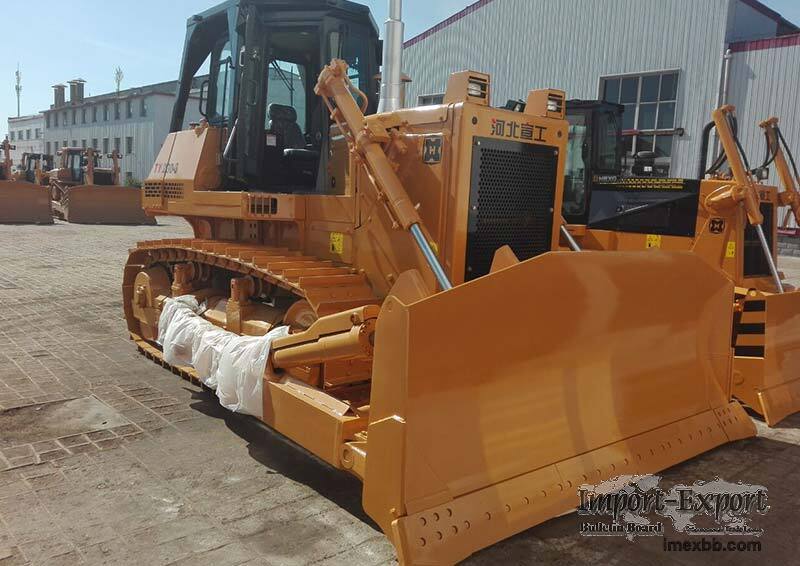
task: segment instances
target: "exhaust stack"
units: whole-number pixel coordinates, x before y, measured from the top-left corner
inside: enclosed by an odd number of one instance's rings
[[[381,76],[381,93],[378,112],[389,112],[401,109],[403,105],[403,92],[402,75],[404,24],[402,20],[402,0],[388,0],[388,15],[385,25],[385,34]]]

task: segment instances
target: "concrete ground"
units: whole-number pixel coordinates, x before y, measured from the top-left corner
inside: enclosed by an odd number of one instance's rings
[[[179,219],[161,219],[158,227],[110,227],[57,224],[53,226],[0,226],[0,566],[27,564],[249,564],[280,565],[389,564],[395,561],[392,547],[361,510],[359,481],[333,470],[248,417],[230,414],[216,404],[215,397],[136,354],[121,317],[120,278],[128,247],[138,240],[189,236],[188,227]],[[761,560],[777,563],[794,562],[800,550],[798,467],[800,463],[800,415],[795,415],[773,430],[758,424],[759,437],[722,447],[664,472],[667,484],[716,478],[768,486],[771,510],[754,524],[765,529],[761,553],[665,553],[662,538],[588,538],[580,535],[576,514],[557,518],[500,543],[470,558],[468,564],[642,564],[685,564],[715,561],[746,563]],[[790,258],[781,267],[800,282],[800,258]]]

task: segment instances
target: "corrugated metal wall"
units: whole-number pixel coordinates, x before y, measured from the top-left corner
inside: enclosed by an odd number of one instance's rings
[[[408,96],[409,104],[415,104],[419,95],[444,92],[449,73],[469,68],[490,73],[493,81],[493,105],[500,105],[510,98],[524,98],[531,88],[551,87],[565,89],[569,98],[597,98],[600,76],[672,69],[681,70],[675,126],[686,128],[686,136],[675,138],[671,174],[675,176],[694,176],[700,140],[700,131],[717,102],[722,55],[733,12],[730,0],[662,0],[646,2],[642,0],[495,0],[405,50],[405,70],[413,79]]]
[[[772,116],[780,118],[780,127],[800,166],[800,121],[798,117],[798,92],[800,92],[800,44],[795,46],[761,49],[733,53],[731,64],[731,78],[728,101],[736,106],[740,125],[740,139],[753,167],[761,164],[765,154],[765,146],[762,130],[757,126],[760,122]],[[769,183],[779,183],[773,167],[770,172]]]

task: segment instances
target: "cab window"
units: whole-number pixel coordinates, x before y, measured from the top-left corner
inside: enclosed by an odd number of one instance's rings
[[[565,169],[565,179],[563,205],[563,211],[565,215],[582,215],[586,210],[586,189],[585,185],[587,161],[590,157],[590,141],[587,137],[587,126],[585,114],[568,115],[569,126],[567,163]]]

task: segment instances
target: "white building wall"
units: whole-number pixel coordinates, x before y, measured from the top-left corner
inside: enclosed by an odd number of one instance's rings
[[[44,140],[43,136],[44,124],[44,117],[40,114],[8,119],[8,135],[11,145],[16,147],[11,153],[11,158],[15,166],[20,165],[23,153],[42,153],[44,146]]]
[[[405,71],[412,79],[407,98],[409,106],[416,104],[418,96],[444,92],[449,73],[468,69],[486,72],[492,76],[492,105],[502,105],[508,99],[525,98],[529,89],[550,87],[566,90],[568,98],[599,99],[600,76],[679,69],[679,75],[675,128],[685,127],[686,135],[674,137],[670,175],[694,177],[699,152],[701,130],[719,101],[722,57],[731,33],[744,34],[748,20],[758,27],[754,33],[767,32],[762,15],[734,0],[662,0],[646,3],[641,0],[494,0],[405,49]],[[778,27],[772,19],[772,32]]]
[[[745,51],[733,52],[731,64],[731,79],[728,102],[736,106],[739,123],[739,136],[752,167],[760,166],[765,156],[765,144],[762,130],[758,125],[761,121],[774,116],[780,119],[779,126],[800,168],[800,120],[797,95],[800,90],[800,36],[747,46]],[[771,184],[779,184],[775,169],[771,166],[769,180]],[[774,47],[760,48],[770,44]]]
[[[66,107],[51,110],[51,127],[46,129],[43,118],[44,138],[42,142],[43,152],[49,144],[52,154],[65,145],[81,147],[91,147],[97,139],[96,149],[104,153],[107,139],[109,152],[115,148],[115,142],[119,139],[119,150],[123,157],[120,162],[122,183],[128,178],[141,182],[147,177],[157,154],[168,132],[175,95],[158,92],[152,92],[139,96],[131,96],[133,115],[130,119],[126,114],[126,99],[124,95],[118,100],[121,106],[120,120],[115,119],[114,108],[115,98],[103,98],[97,101],[90,99],[84,103],[73,106],[68,103]],[[199,121],[200,117],[196,99],[191,97],[187,111],[187,122]],[[146,101],[146,116],[141,116],[140,102],[143,95]],[[109,107],[109,120],[104,120],[103,107],[107,103]],[[95,105],[98,109],[97,122],[92,122],[92,109]],[[82,110],[85,106],[87,110],[87,124],[82,124]],[[77,109],[77,124],[72,124],[72,109]],[[56,127],[52,112],[58,112],[60,124]],[[128,151],[128,138],[132,138],[132,151]],[[67,125],[63,121],[64,112],[67,112]],[[104,165],[110,165],[110,160],[104,159]]]

